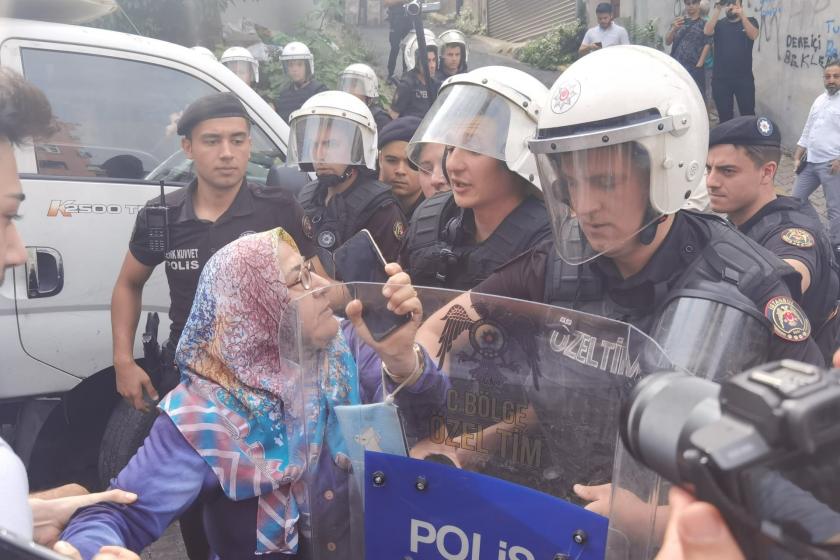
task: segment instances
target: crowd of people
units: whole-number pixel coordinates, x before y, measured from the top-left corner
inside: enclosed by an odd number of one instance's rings
[[[468,69],[468,40],[457,30],[426,34],[424,53],[399,0],[385,0],[391,20],[388,80],[397,85],[390,111],[381,105],[377,73],[364,63],[348,66],[334,92],[316,80],[315,59],[305,44],[290,42],[279,55],[291,83],[271,101],[290,128],[286,163],[314,178],[296,193],[248,182],[246,172],[251,150],[251,118],[236,95],[221,92],[197,99],[181,113],[176,129],[197,178],[167,197],[169,253],[150,244],[149,207],[140,209],[111,301],[117,391],[138,410],[160,409],[148,439],[103,495],[67,490],[60,499],[26,496],[25,472],[0,439],[0,461],[16,470],[0,488],[7,501],[0,523],[31,539],[33,515],[62,528],[39,540],[72,557],[131,559],[179,518],[190,558],[305,558],[303,544],[330,552],[352,550],[345,520],[335,514],[333,501],[348,500],[352,468],[328,417],[334,407],[395,401],[421,416],[405,418],[406,430],[419,440],[428,435],[421,413],[443,405],[449,382],[440,349],[447,314],[456,307],[474,321],[479,295],[495,295],[573,309],[625,322],[652,336],[662,325],[664,310],[687,295],[737,311],[746,323],[760,317],[768,340],[761,361],[788,359],[829,366],[840,341],[840,194],[839,61],[830,61],[824,69],[825,92],[814,103],[794,157],[802,164],[792,196],[778,196],[774,181],[781,157],[781,133],[772,119],[756,114],[751,48],[759,29],[738,2],[714,5],[707,21],[697,0],[685,0],[685,15],[675,19],[665,38],[672,55],[629,44],[628,32],[614,21],[611,3],[597,6],[598,24],[585,34],[578,59],[548,88],[524,71],[496,66]],[[0,273],[26,259],[13,220],[23,199],[12,147],[17,141],[49,135],[50,107],[42,93],[9,71],[0,73],[0,209]],[[382,306],[412,318],[383,340],[371,335],[356,299],[337,310],[327,288],[342,280],[335,251],[361,230],[368,230],[387,263]],[[718,511],[674,489],[670,522],[658,559],[743,557]],[[156,266],[170,262],[181,249],[197,254],[198,267],[165,266],[171,297],[171,329],[162,354],[163,374],[156,385],[132,355],[144,287]],[[326,385],[310,401],[294,404],[295,377],[279,333],[296,321],[304,344],[316,348]],[[330,534],[315,539],[301,528],[301,483],[313,486],[325,501],[308,504],[308,515],[330,517]],[[259,81],[259,65],[247,50],[234,46],[219,59],[250,85]],[[457,289],[462,294],[426,318],[417,286]],[[827,232],[807,197],[821,184],[826,194],[830,226]],[[711,92],[721,123],[710,130],[706,101],[708,59],[719,51],[711,70]],[[292,452],[312,425],[325,433],[303,458]],[[591,486],[574,490],[592,504],[607,499]],[[311,306],[293,315],[291,300],[308,295]],[[698,191],[708,202],[707,212],[695,211]],[[405,70],[398,82],[394,77],[399,57]]]

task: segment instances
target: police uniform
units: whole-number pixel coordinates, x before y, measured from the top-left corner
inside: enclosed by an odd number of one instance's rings
[[[831,364],[831,358],[837,347],[837,336],[838,324],[837,301],[840,294],[840,279],[830,240],[813,206],[808,201],[781,195],[761,208],[738,228],[744,234],[782,259],[794,259],[806,266],[811,276],[810,285],[799,301],[812,324],[814,340],[820,348],[827,363]],[[764,117],[746,116],[728,121],[712,130],[710,136],[710,146],[729,144],[740,146],[780,146],[780,133],[771,120]]]
[[[602,256],[579,266],[568,265],[557,256],[551,243],[547,243],[510,261],[472,291],[535,301],[583,311],[632,324],[643,332],[650,334],[669,295],[680,290],[691,289],[692,281],[705,281],[703,297],[713,300],[726,294],[733,286],[754,305],[753,310],[765,317],[766,325],[773,330],[765,362],[789,358],[817,365],[824,363],[821,353],[811,338],[811,326],[805,314],[794,300],[799,294],[799,276],[785,263],[741,234],[730,224],[717,216],[679,210],[675,215],[670,231],[647,265],[639,273],[624,279],[611,259]],[[709,324],[708,329],[715,329],[717,325]]]
[[[297,87],[293,82],[286,88],[281,90],[275,99],[274,104],[276,112],[288,123],[291,113],[297,110],[309,99],[316,94],[328,90],[327,86],[313,79],[301,87]]]
[[[427,90],[426,86],[422,83],[419,77],[420,69],[415,69],[403,75],[396,90],[392,104],[392,110],[401,116],[415,116],[422,119],[426,114],[433,104],[433,100],[429,93],[434,96],[441,85],[433,76]]]
[[[378,103],[377,103],[369,107],[374,118],[374,122],[376,123],[377,129],[381,131],[385,126],[393,120],[389,113]]]
[[[170,334],[163,363],[169,364],[192,306],[199,278],[204,265],[214,253],[232,241],[242,236],[275,228],[282,227],[293,237],[302,255],[307,259],[315,255],[315,248],[310,238],[305,235],[302,226],[304,213],[301,207],[291,195],[279,189],[266,188],[244,181],[230,207],[214,222],[197,218],[192,201],[197,187],[197,179],[190,184],[166,196],[169,225],[169,248],[165,255],[150,250],[145,207],[139,211],[129,245],[130,252],[143,266],[154,267],[165,261],[171,301],[169,315],[171,321]],[[149,202],[146,206],[159,205],[159,197]]]
[[[303,232],[313,241],[324,265],[330,274],[334,274],[332,267],[332,253],[353,235],[362,229],[369,231],[387,262],[396,262],[407,228],[405,218],[389,186],[373,179],[366,170],[361,170],[353,184],[346,190],[333,196],[326,202],[328,189],[315,180],[304,187],[298,195],[298,199],[305,212],[303,219]]]
[[[458,208],[451,192],[442,192],[428,199],[415,211],[410,223],[408,236],[402,252],[401,261],[409,272],[415,284],[461,290],[470,290],[510,259],[552,237],[551,228],[544,202],[532,196],[526,197],[502,222],[487,239],[480,243],[475,243],[475,226],[473,210]]]

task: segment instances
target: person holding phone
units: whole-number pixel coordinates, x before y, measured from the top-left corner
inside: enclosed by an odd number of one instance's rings
[[[305,212],[303,228],[305,234],[315,242],[320,258],[330,276],[334,275],[333,252],[360,229],[368,229],[388,262],[396,262],[407,227],[403,213],[390,187],[376,180],[373,174],[376,170],[378,131],[369,107],[355,96],[343,91],[327,91],[314,96],[291,116],[289,152],[286,164],[297,165],[303,172],[315,172],[317,179],[304,187],[297,196]]]
[[[183,380],[160,404],[161,411],[145,443],[112,483],[115,488],[142,493],[142,500],[123,508],[104,503],[85,509],[75,516],[61,537],[88,557],[104,543],[119,544],[137,552],[152,542],[193,503],[201,499],[204,524],[212,553],[221,558],[308,558],[306,551],[354,560],[346,513],[350,486],[350,460],[332,415],[337,406],[382,402],[386,392],[402,410],[407,437],[427,437],[430,417],[444,405],[449,380],[414,338],[424,311],[410,280],[397,264],[386,265],[387,284],[379,288],[379,305],[412,318],[378,342],[362,319],[363,305],[355,299],[345,307],[349,320],[339,321],[330,307],[330,281],[314,272],[285,231],[279,228],[238,239],[217,252],[204,267],[195,300],[176,357]],[[332,515],[328,533],[313,537],[299,529],[303,495],[326,497],[306,504],[312,519]],[[317,381],[318,386],[302,385],[301,378]]]
[[[430,146],[444,145],[441,166],[453,190],[430,197],[414,212],[401,259],[416,284],[464,290],[470,290],[508,260],[550,237],[550,224],[543,201],[534,158],[527,150],[526,140],[533,135],[538,115],[547,91],[542,83],[521,71],[504,67],[484,67],[449,79],[435,104],[423,121],[408,146],[408,156],[418,167],[429,168]]]
[[[665,38],[665,45],[672,45],[671,54],[691,75],[697,84],[705,103],[705,62],[711,47],[711,39],[704,34],[705,20],[701,17],[700,8],[700,0],[684,0],[684,14],[675,18]]]
[[[614,16],[612,3],[607,2],[602,2],[597,5],[596,10],[596,16],[598,25],[588,29],[583,39],[578,52],[581,56],[593,51],[616,45],[626,45],[630,44],[629,36],[625,28],[614,22]]]
[[[737,101],[740,116],[755,114],[755,86],[752,68],[752,51],[754,43],[759,34],[759,23],[754,17],[747,17],[740,0],[720,0],[715,3],[711,16],[704,26],[705,35],[713,38],[715,58],[712,74],[712,94],[718,113],[720,124],[734,117],[734,101]],[[721,19],[721,14],[725,9],[725,17]]]

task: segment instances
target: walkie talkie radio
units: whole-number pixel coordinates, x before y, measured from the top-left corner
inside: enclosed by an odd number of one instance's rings
[[[168,212],[165,199],[165,183],[161,179],[160,184],[161,197],[159,205],[149,206],[145,207],[146,227],[148,234],[148,249],[153,252],[163,254],[167,252],[169,244],[169,235]]]

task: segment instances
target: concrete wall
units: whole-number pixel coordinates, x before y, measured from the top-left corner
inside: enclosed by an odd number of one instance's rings
[[[757,111],[772,118],[781,129],[785,146],[792,148],[798,139],[812,102],[822,91],[822,67],[829,56],[837,57],[840,46],[840,0],[742,0],[747,13],[759,20],[760,34],[754,45],[754,60],[753,71],[756,82]],[[632,16],[637,22],[657,18],[660,32],[664,35],[674,17],[682,12],[682,0],[621,0],[621,13],[623,17]],[[596,0],[586,0],[590,21],[594,23]]]
[[[249,0],[247,1],[240,1],[230,6],[223,15],[223,22],[238,23],[243,17],[273,30],[289,33],[295,32],[301,19],[315,9],[313,0]]]

